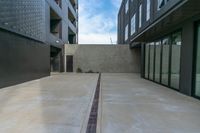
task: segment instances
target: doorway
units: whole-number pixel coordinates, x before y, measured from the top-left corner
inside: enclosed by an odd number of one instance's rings
[[[51,46],[51,51],[50,56],[51,62],[50,60],[51,72],[61,72],[61,49],[53,46]]]
[[[71,55],[67,55],[66,58],[66,68],[67,72],[73,72],[73,56]]]

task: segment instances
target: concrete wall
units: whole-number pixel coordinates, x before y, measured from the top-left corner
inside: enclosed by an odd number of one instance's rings
[[[139,73],[140,71],[140,58],[141,50],[140,48],[132,50],[126,45],[65,45],[65,51],[66,55],[72,55],[74,56],[74,70],[76,73],[77,68],[80,68],[85,72],[91,71],[96,72],[125,73]],[[65,65],[66,63],[66,56],[65,57]],[[65,68],[66,70],[66,65]]]
[[[10,32],[0,29],[0,88],[16,84],[35,79],[50,75],[50,46],[37,41],[32,40]]]

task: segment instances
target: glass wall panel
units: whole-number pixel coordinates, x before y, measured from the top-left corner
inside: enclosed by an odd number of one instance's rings
[[[169,53],[170,47],[169,42],[170,44],[169,39],[170,38],[165,38],[164,40],[163,38],[162,45],[162,50],[163,48],[162,55],[162,84],[167,85],[168,85],[168,81],[169,71]]]
[[[150,48],[149,46],[150,52],[150,56],[149,65],[150,63],[149,70],[149,78],[150,80],[154,80],[154,43],[150,43]]]
[[[155,60],[155,80],[156,82],[160,82],[160,66],[161,62],[160,64],[161,60],[161,41],[159,41],[155,43],[155,55],[156,53]]]
[[[149,44],[146,44],[145,49],[145,78],[147,78],[148,80],[149,76],[148,78],[149,72]]]
[[[179,85],[180,73],[180,65],[181,49],[181,43],[182,45],[181,36],[181,32],[176,32],[178,33],[173,34],[171,40],[172,38],[172,50],[171,54],[172,52],[171,59],[171,87],[176,88],[174,89],[179,89]]]
[[[126,25],[125,30],[125,41],[127,41],[128,37],[128,25]]]
[[[146,15],[146,20],[147,22],[150,18],[150,16],[151,10],[150,12],[151,8],[151,0],[147,0],[147,4]]]
[[[200,97],[200,24],[198,28],[197,43],[197,51],[196,66],[196,80],[195,95],[199,97]]]
[[[139,28],[141,28],[142,24],[142,3],[139,7]]]
[[[129,8],[129,0],[127,0],[125,8],[126,14],[128,12]]]
[[[134,14],[131,20],[131,35],[133,35],[136,31],[136,14]]]

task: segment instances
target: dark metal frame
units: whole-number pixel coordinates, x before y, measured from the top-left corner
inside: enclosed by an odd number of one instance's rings
[[[180,91],[180,77],[179,80],[179,87],[178,89],[171,86],[171,77],[172,61],[171,63],[172,59],[172,39],[171,39],[173,34],[179,32],[181,32],[181,40],[182,38],[182,31],[183,30],[179,29],[178,30],[171,32],[168,34],[167,34],[160,38],[162,39],[157,39],[154,43],[154,61],[153,65],[154,63],[153,70],[153,80],[149,78],[150,72],[150,47],[147,48],[149,48],[148,51],[149,49],[148,58],[148,78],[145,77],[143,78],[154,82],[155,83],[159,84],[172,89],[176,91]],[[162,60],[163,54],[163,38],[167,38],[165,37],[169,37],[169,57],[168,70],[169,68],[168,73],[168,85],[166,85],[162,83],[162,68],[163,58]],[[160,60],[160,82],[155,81],[155,58],[156,54],[155,42],[157,42],[159,40],[160,40],[161,44]],[[145,53],[144,51],[145,57],[146,60],[146,52]],[[146,61],[145,61],[144,65],[146,65]],[[146,71],[144,72],[145,74],[146,76]],[[145,47],[145,51],[146,51],[146,46]],[[180,66],[180,70],[181,72],[181,68]],[[182,63],[178,64],[181,65],[181,64]],[[143,66],[145,67],[147,66]],[[200,23],[199,24],[200,26]]]
[[[198,41],[198,35],[199,31],[198,33],[198,28],[200,25],[200,21],[198,21],[197,23],[196,21],[194,28],[195,28],[194,31],[194,42],[193,57],[193,63],[192,78],[193,76],[192,85],[192,96],[198,99],[200,99],[200,96],[198,96],[195,94],[196,90],[196,72],[197,64],[197,60],[198,48],[197,50],[198,46],[198,43],[197,45]]]

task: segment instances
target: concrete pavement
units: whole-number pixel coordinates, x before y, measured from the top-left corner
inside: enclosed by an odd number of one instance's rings
[[[151,82],[140,78],[140,76],[136,74],[102,74],[101,87],[101,97],[99,106],[98,129],[98,133],[200,133],[200,104],[199,100],[194,99],[190,97],[185,96],[177,92],[170,89]]]
[[[84,132],[86,127],[89,114],[92,103],[94,91],[95,91],[98,77],[98,74],[57,74],[50,77],[45,78],[37,80],[6,88],[0,89],[0,133],[77,133]]]
[[[101,86],[98,115],[98,122],[97,129],[98,133],[199,133],[200,129],[200,101],[183,95],[170,89],[151,82],[140,78],[140,76],[136,74],[102,74],[101,82]],[[0,133],[85,133],[90,112],[97,83],[98,74],[71,74],[54,74],[53,76],[37,80],[6,88],[0,89]]]

